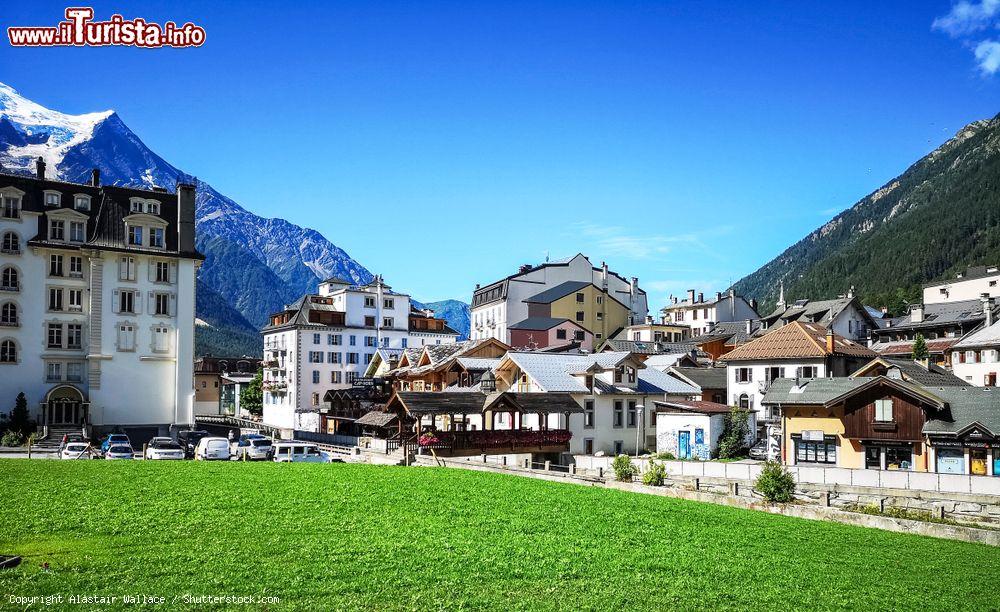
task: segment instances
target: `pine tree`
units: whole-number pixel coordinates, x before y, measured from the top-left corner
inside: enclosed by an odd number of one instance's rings
[[[10,416],[10,430],[26,435],[31,430],[31,424],[27,406],[26,395],[22,392],[16,396],[15,405]]]
[[[240,408],[249,412],[255,415],[261,415],[263,406],[262,377],[262,371],[259,369],[253,379],[241,390],[240,403]]]
[[[912,350],[914,360],[921,361],[929,358],[929,353],[926,342],[922,334],[917,333],[915,337]]]

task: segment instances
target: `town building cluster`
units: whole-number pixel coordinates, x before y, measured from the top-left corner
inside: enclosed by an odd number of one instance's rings
[[[140,438],[192,427],[200,416],[249,416],[240,397],[258,374],[262,379],[261,425],[290,436],[326,436],[393,449],[424,448],[445,455],[507,455],[568,465],[578,458],[649,453],[704,460],[714,457],[725,430],[745,421],[745,445],[759,454],[789,464],[1000,476],[1000,318],[1000,269],[982,266],[924,288],[921,300],[900,317],[862,303],[851,286],[843,295],[786,298],[783,285],[773,311],[762,314],[756,301],[730,290],[707,294],[691,290],[653,312],[640,283],[582,255],[522,267],[506,278],[474,287],[469,330],[457,330],[378,277],[362,285],[334,277],[270,316],[262,332],[262,358],[194,356],[196,272],[202,257],[195,248],[195,186],[179,182],[175,191],[101,185],[97,170],[87,185],[51,180],[39,159],[36,177],[0,174],[0,384],[4,398],[23,393],[44,436],[69,428],[93,435],[124,429]]]

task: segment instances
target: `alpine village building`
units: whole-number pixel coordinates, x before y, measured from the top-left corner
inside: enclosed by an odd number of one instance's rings
[[[364,285],[355,285],[338,278],[330,278],[321,283],[317,294],[306,295],[272,316],[262,331],[264,343],[263,382],[264,398],[263,419],[266,424],[289,430],[317,431],[321,430],[321,411],[327,391],[351,388],[369,367],[379,349],[405,349],[456,342],[459,333],[429,312],[412,306],[409,295],[394,291],[377,275],[372,282]]]
[[[0,173],[0,399],[12,405],[17,394],[25,393],[31,416],[50,437],[69,430],[95,436],[111,431],[123,431],[140,440],[193,424],[193,401],[195,275],[203,257],[195,248],[195,185],[178,182],[174,195],[165,190],[101,185],[99,171],[94,169],[89,185],[46,178],[46,162],[38,158],[35,177]]]
[[[596,347],[628,325],[644,322],[648,309],[646,292],[639,287],[637,277],[629,280],[610,270],[605,263],[596,268],[585,255],[578,254],[570,258],[536,265],[523,265],[516,274],[483,286],[476,285],[471,304],[471,339],[495,338],[516,348],[529,334],[532,339],[530,344],[539,347],[541,342],[563,341],[559,329],[565,332],[567,342],[590,342]],[[559,319],[559,324],[538,319]],[[565,320],[577,325],[564,325]]]

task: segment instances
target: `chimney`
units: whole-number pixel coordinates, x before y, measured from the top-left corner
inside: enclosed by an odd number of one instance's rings
[[[647,315],[645,319],[646,324],[648,324],[650,325],[654,323],[654,319],[653,316],[649,315]]]
[[[194,184],[178,182],[176,189],[177,194],[178,252],[183,253],[195,253],[195,195],[196,189]]]
[[[481,286],[478,282],[475,287],[475,290],[479,290],[481,287]]]
[[[633,276],[630,281],[630,295],[633,299],[637,296],[638,292],[638,278]]]
[[[924,318],[924,305],[922,303],[911,305],[910,310],[910,317],[912,323],[919,323],[923,322]]]
[[[678,302],[678,297],[673,295],[670,295],[672,303],[676,305]]]
[[[757,312],[758,308],[758,303],[756,299],[752,298],[750,301],[750,305],[751,309]]]
[[[533,266],[529,264],[524,264],[519,267],[519,273],[523,274],[524,273],[532,269]]]
[[[980,298],[983,305],[983,310],[985,317],[985,326],[989,327],[994,324],[993,309],[989,293],[981,293]]]
[[[689,304],[693,304],[695,300],[695,290],[693,289],[689,289],[688,292],[688,300]]]
[[[40,180],[44,180],[45,178],[46,164],[43,158],[40,155],[36,160],[36,178]]]
[[[752,320],[748,318],[745,322],[745,327],[747,335],[748,334],[750,334],[752,330]]]
[[[608,267],[606,262],[602,261],[601,268],[601,282],[602,280],[601,288],[607,292],[608,286]]]
[[[91,172],[91,182],[90,180],[92,186],[96,187],[100,186],[100,170],[97,168],[93,168]]]
[[[698,295],[698,300],[696,300],[700,303],[704,302],[704,296],[703,292],[699,292]]]
[[[852,300],[855,296],[855,289],[854,285],[851,285],[847,294],[847,298]]]
[[[716,295],[716,301],[721,301],[722,297],[722,292],[718,292],[717,290]]]
[[[826,349],[829,354],[833,354],[835,351],[835,339],[833,331],[831,329],[827,329],[825,340],[826,340]]]

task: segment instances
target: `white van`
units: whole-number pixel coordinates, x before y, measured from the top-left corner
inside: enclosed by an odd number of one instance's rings
[[[278,442],[273,445],[273,460],[276,462],[297,462],[330,463],[332,460],[328,453],[322,451],[314,444],[305,442],[288,441],[284,442]]]
[[[223,437],[203,437],[199,441],[195,451],[195,460],[229,460],[231,456],[229,440]]]

